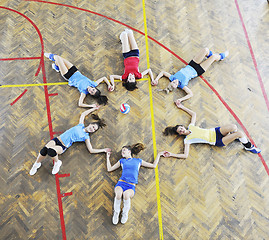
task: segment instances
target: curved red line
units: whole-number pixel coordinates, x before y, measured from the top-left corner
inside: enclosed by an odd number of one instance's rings
[[[139,34],[145,35],[144,33],[130,26],[119,21],[96,12],[81,8],[65,4],[56,3],[47,1],[39,0],[24,0],[27,1],[38,2],[51,4],[54,5],[63,6],[83,11],[91,13],[100,16],[129,28],[136,32],[141,33]],[[209,87],[216,95],[226,108],[231,114],[242,128],[252,143],[253,144],[255,145],[255,143],[251,137],[247,130],[241,121],[234,112],[223,99],[213,86],[202,76],[199,77],[209,86]],[[147,37],[169,52],[177,58],[182,62],[186,64],[187,64],[187,62],[176,54],[171,50],[159,42],[155,39],[149,36]],[[260,152],[258,155],[259,156],[266,171],[269,177],[269,169],[262,156]]]
[[[40,31],[33,21],[23,14],[15,10],[8,8],[0,6],[0,8],[6,9],[6,10],[14,12],[20,15],[30,22],[37,32],[39,36],[41,45],[41,52],[40,61],[38,69],[36,73],[36,77],[38,75],[41,69],[42,69],[43,81],[43,83],[47,83],[46,78],[44,60],[44,48],[43,39]],[[66,236],[64,219],[63,212],[62,202],[60,190],[60,185],[59,180],[57,176],[58,175],[57,173],[55,177],[56,181],[56,187],[58,202],[60,219],[61,223],[62,234],[63,240],[66,240]],[[48,121],[49,127],[49,131],[51,139],[53,138],[53,133],[51,117],[50,107],[48,89],[46,85],[44,87],[45,97],[47,112]]]

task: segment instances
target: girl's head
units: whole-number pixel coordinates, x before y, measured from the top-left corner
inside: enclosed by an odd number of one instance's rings
[[[91,116],[95,121],[96,119],[96,121],[89,124],[85,129],[87,132],[91,133],[96,132],[101,126],[101,128],[106,126],[106,125],[103,119],[102,118],[101,120],[97,114],[92,114]]]
[[[185,126],[183,125],[177,125],[173,127],[170,126],[165,128],[165,131],[164,129],[163,133],[165,136],[172,135],[185,135],[187,134],[187,130]]]
[[[88,89],[89,94],[93,97],[97,99],[98,104],[102,104],[106,105],[108,100],[108,99],[105,95],[101,95],[101,93],[99,89],[89,86],[88,85],[87,91]]]
[[[132,73],[129,73],[128,77],[125,83],[124,81],[122,84],[128,91],[132,91],[136,89],[137,89],[137,85],[136,87],[137,83],[135,77],[136,76]]]
[[[141,151],[145,149],[145,146],[141,143],[137,143],[133,145],[123,146],[121,151],[122,157],[128,158],[129,157],[133,155],[131,154],[137,154]]]
[[[179,81],[180,80],[176,79],[172,81],[168,84],[167,88],[164,89],[164,91],[168,94],[170,92],[171,92],[178,87],[179,83]]]

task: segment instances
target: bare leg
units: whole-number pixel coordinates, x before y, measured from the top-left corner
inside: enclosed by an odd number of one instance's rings
[[[54,55],[55,63],[59,68],[60,70],[60,72],[62,76],[67,73],[69,69],[74,65],[67,60],[57,55]]]
[[[139,49],[133,34],[133,33],[134,32],[129,30],[127,34],[128,36],[129,41],[131,49],[131,50],[138,49]]]
[[[229,124],[222,127],[220,129],[221,134],[225,136],[225,137],[222,138],[222,141],[224,145],[227,145],[232,142],[236,139],[244,137],[244,135],[241,131],[237,131],[237,126],[233,124]],[[229,134],[230,133],[232,134]]]
[[[123,206],[121,222],[123,224],[127,222],[128,218],[128,213],[130,209],[131,205],[131,199],[134,195],[134,191],[131,189],[126,190],[123,194]]]
[[[201,49],[197,55],[193,58],[193,61],[198,64],[199,64],[203,61],[206,56],[208,56],[209,52],[209,49],[208,48],[204,48],[202,49]]]
[[[46,157],[47,156],[42,156],[39,152],[36,162],[38,163],[42,162]]]
[[[214,54],[206,60],[199,65],[206,71],[208,70],[208,69],[212,64],[213,63],[216,61],[219,61],[220,59],[220,55],[218,54]]]
[[[123,189],[121,187],[117,186],[114,191],[115,191],[114,206],[114,212],[113,214],[112,223],[116,225],[118,223],[119,219],[120,210],[122,194],[123,194]]]
[[[130,47],[128,37],[126,32],[125,31],[121,33],[120,38],[122,45],[122,53],[125,53],[130,51],[131,50]]]

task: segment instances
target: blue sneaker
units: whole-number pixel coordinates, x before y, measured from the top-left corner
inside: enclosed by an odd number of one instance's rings
[[[253,144],[250,148],[246,148],[245,146],[245,150],[249,151],[256,154],[260,153],[262,151],[258,148],[256,148]]]
[[[214,53],[210,50],[208,55],[205,57],[207,58],[211,57],[213,54]]]
[[[229,51],[226,51],[223,53],[218,54],[220,55],[220,60],[218,61],[221,61],[229,55]]]
[[[58,66],[54,63],[53,62],[52,67],[56,72],[59,72],[60,70]]]
[[[54,54],[50,53],[44,53],[44,56],[48,58],[52,61],[55,61],[54,56]]]

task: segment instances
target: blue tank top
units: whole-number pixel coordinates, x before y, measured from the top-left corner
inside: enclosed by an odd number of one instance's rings
[[[77,88],[80,92],[80,93],[89,94],[88,89],[87,91],[88,86],[95,87],[98,85],[96,82],[89,79],[83,75],[78,71],[76,71],[69,79],[68,81],[70,86],[73,86]]]
[[[83,124],[79,124],[75,126],[66,131],[62,134],[59,136],[66,147],[68,148],[75,142],[85,142],[86,139],[90,139],[89,133],[85,132],[84,130],[85,128]]]
[[[142,159],[138,158],[131,158],[125,159],[127,158],[122,158],[119,160],[122,168],[122,175],[120,179],[130,183],[138,184],[138,179],[139,169],[141,165],[142,161]]]
[[[178,88],[182,88],[188,85],[189,80],[193,78],[198,76],[198,75],[195,69],[189,65],[187,65],[187,66],[183,68],[179,71],[173,75],[170,76],[169,79],[171,82],[176,79],[180,80],[179,81]]]

